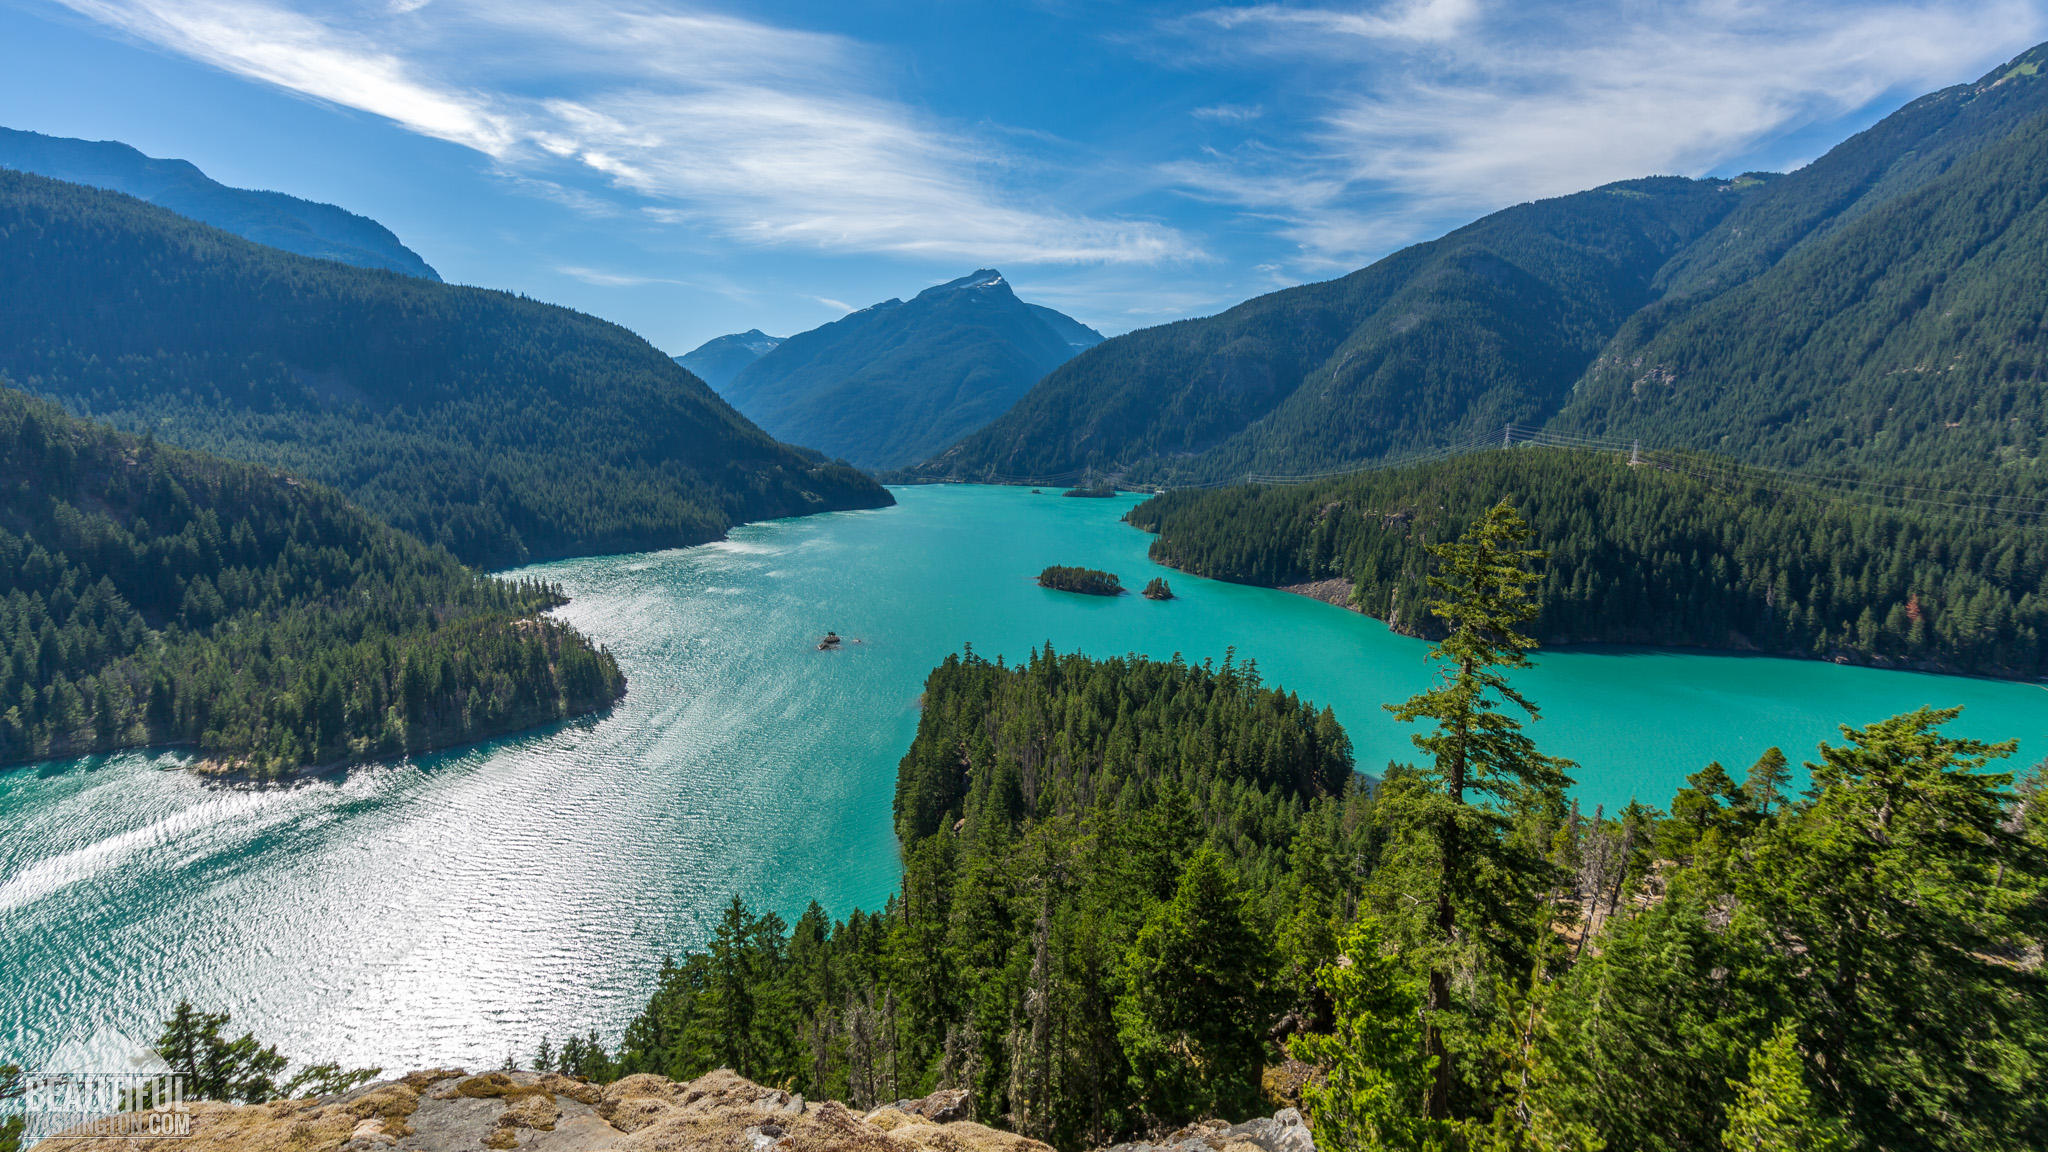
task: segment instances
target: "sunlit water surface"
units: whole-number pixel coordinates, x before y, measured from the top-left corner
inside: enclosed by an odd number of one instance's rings
[[[697,946],[732,893],[792,918],[814,896],[835,913],[882,904],[899,875],[889,815],[896,762],[913,736],[923,675],[962,643],[1014,659],[1049,640],[1060,650],[1220,660],[1231,645],[1273,681],[1337,709],[1368,772],[1408,752],[1407,733],[1380,710],[1429,682],[1424,646],[1357,615],[1285,593],[1194,579],[1149,563],[1146,537],[1117,520],[1134,499],[1065,499],[1014,488],[933,487],[898,490],[899,507],[753,525],[710,547],[537,565],[526,573],[561,582],[574,599],[560,614],[617,652],[631,692],[608,717],[286,788],[224,789],[179,771],[179,756],[133,754],[0,771],[0,1054],[33,1063],[67,1040],[108,1026],[147,1040],[176,998],[225,1010],[291,1055],[397,1068],[490,1063],[592,1026],[612,1038],[645,998],[661,957]],[[1535,733],[1546,749],[1575,759],[1583,804],[1664,803],[1684,775],[1715,757],[1739,770],[1772,743],[1800,758],[1840,722],[1862,723],[1924,704],[1969,706],[1960,732],[2023,738],[2022,760],[2048,751],[2048,695],[2038,686],[1708,654],[1576,651],[1547,653],[1521,683],[1545,711]],[[1178,600],[1104,599],[1039,590],[1031,577],[1052,562],[1108,568],[1133,587],[1165,574]],[[855,641],[837,653],[814,650],[827,628]]]

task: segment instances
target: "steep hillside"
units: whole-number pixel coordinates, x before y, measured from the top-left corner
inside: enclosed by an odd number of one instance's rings
[[[781,343],[784,338],[768,336],[756,328],[747,332],[722,336],[710,340],[688,353],[675,357],[676,361],[716,390],[723,390],[739,372]]]
[[[271,776],[308,764],[368,759],[466,742],[602,708],[623,694],[625,684],[610,654],[539,612],[564,602],[558,589],[479,577],[448,555],[378,523],[331,490],[275,471],[115,433],[9,389],[0,389],[0,705],[0,763],[165,743],[191,744],[223,765]]]
[[[1658,287],[1672,299],[1707,297],[1732,288],[1768,270],[1798,246],[1826,236],[1877,207],[1916,190],[1980,150],[1999,141],[2048,108],[2048,87],[2032,81],[2048,58],[2048,44],[2021,55],[1974,83],[1958,85],[1921,97],[1802,168],[1785,176],[1767,176],[1772,186],[1749,198],[1710,232],[1675,257],[1658,275]],[[1654,319],[1659,309],[1651,308],[1643,318]]]
[[[381,268],[439,282],[439,274],[383,225],[335,206],[274,192],[233,188],[214,181],[186,160],[152,158],[125,144],[113,141],[95,142],[0,128],[0,166],[128,194],[254,241],[291,252],[368,268]]]
[[[1262,296],[1216,316],[1143,330],[1108,340],[1054,371],[1001,419],[914,470],[919,476],[973,478],[1052,476],[1091,466],[1150,480],[1207,479],[1250,471],[1302,471],[1442,442],[1476,429],[1544,420],[1562,404],[1573,381],[1630,314],[1653,298],[1652,279],[1672,254],[1713,226],[1759,184],[1659,177],[1507,209],[1433,242],[1408,248],[1348,277]]]
[[[2022,103],[2033,112],[1995,140],[1965,152],[1947,170],[1794,248],[1772,268],[1708,300],[1674,304],[1638,319],[1602,354],[1557,424],[1573,430],[1730,452],[1762,463],[1981,471],[1990,464],[2048,481],[2041,440],[2048,435],[2048,332],[2042,315],[2048,289],[2048,86],[2036,71],[2009,70],[1976,95],[1977,103],[1996,103],[2001,123]]]
[[[1055,311],[1019,300],[999,272],[985,269],[924,291],[908,302],[889,300],[785,341],[740,372],[722,392],[735,406],[776,436],[874,470],[915,463],[1002,414],[1047,372],[1101,339],[1098,333]]]
[[[736,522],[892,502],[886,491],[851,469],[825,464],[762,433],[667,356],[615,324],[506,293],[447,285],[278,252],[125,196],[0,170],[0,371],[18,385],[110,422],[183,445],[280,466],[341,488],[371,512],[475,565],[499,566],[537,558],[679,546],[715,539]]]
[[[1135,482],[1209,481],[1252,473],[1301,474],[1452,444],[1511,422],[1719,451],[1781,465],[1923,470],[2036,461],[2045,423],[2039,311],[2044,133],[2048,133],[2048,46],[2041,46],[1972,83],[1924,96],[1792,175],[1751,174],[1730,182],[1638,181],[1506,210],[1342,279],[1263,296],[1220,315],[1119,336],[1053,373],[1005,417],[914,470],[930,478],[1051,478],[1086,468],[1122,474]],[[2007,475],[1995,484],[2037,489],[2039,480]]]

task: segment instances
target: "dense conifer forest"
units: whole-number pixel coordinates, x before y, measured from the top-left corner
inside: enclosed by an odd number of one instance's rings
[[[1959,161],[1939,178],[1877,207],[1789,254],[1767,272],[1704,303],[1679,300],[1641,315],[1602,353],[1556,424],[1576,430],[1722,451],[1772,465],[1946,468],[1980,474],[2004,466],[2043,482],[2042,436],[2048,435],[2048,341],[2044,341],[2042,300],[2048,297],[2048,275],[2038,257],[2048,241],[2048,114],[2037,114]],[[2007,85],[2040,87],[2031,70]]]
[[[682,546],[717,539],[735,522],[892,502],[886,491],[858,472],[770,439],[659,350],[617,325],[511,294],[445,284],[303,257],[258,245],[129,197],[9,170],[0,175],[0,369],[15,386],[58,400],[72,411],[187,447],[270,464],[340,488],[369,512],[473,565],[493,567],[552,557]]]
[[[1131,523],[1158,534],[1152,558],[1204,576],[1271,587],[1334,577],[1354,582],[1353,604],[1411,634],[1433,635],[1437,624],[1426,612],[1427,543],[1453,537],[1502,496],[1514,498],[1550,552],[1533,632],[1547,643],[1596,642],[1732,648],[2024,678],[2048,676],[2048,527],[1947,508],[1911,510],[1842,499],[1745,474],[1673,470],[1694,461],[1660,455],[1660,464],[1631,467],[1624,455],[1523,447],[1297,486],[1244,486],[1157,496],[1129,513]]]
[[[192,744],[213,760],[258,775],[276,775],[303,765],[366,759],[461,743],[602,708],[622,695],[625,683],[610,653],[540,612],[565,601],[553,586],[480,577],[446,553],[378,523],[330,489],[266,467],[230,461],[107,430],[14,391],[0,391],[0,760],[19,761],[162,743]]]
[[[1040,478],[1052,483],[1090,468],[1150,481],[1206,480],[1256,471],[1300,473],[1500,429],[1507,422],[1537,423],[1561,405],[1572,383],[1629,315],[1655,298],[1651,280],[1665,262],[1759,187],[1759,183],[1663,178],[1627,182],[1504,210],[1336,280],[1290,288],[1245,302],[1218,315],[1134,331],[1105,341],[1053,370],[1005,414],[905,476],[987,480]]]
[[[604,1080],[642,1070],[686,1077],[723,1065],[759,1080],[867,1106],[950,1086],[968,1088],[977,1118],[1074,1149],[1278,1107],[1274,1094],[1297,1082],[1321,1148],[1351,1150],[2032,1149],[2048,1140],[2048,1105],[2037,1089],[2048,1046],[2048,816],[2040,775],[2001,770],[2014,746],[1952,739],[1940,731],[1956,714],[1931,708],[1852,730],[1822,745],[1800,793],[1785,755],[1768,748],[1738,781],[1719,763],[1697,770],[1668,805],[1586,813],[1567,799],[1572,764],[1541,753],[1537,706],[1511,680],[1536,644],[1524,636],[1545,556],[1505,501],[1481,511],[1457,541],[1431,545],[1439,685],[1391,708],[1416,729],[1417,756],[1370,779],[1356,772],[1335,717],[1261,681],[1255,668],[1036,653],[1020,666],[955,655],[930,674],[917,736],[899,769],[896,811],[905,879],[884,910],[834,919],[814,903],[792,924],[733,899],[706,949],[664,966],[651,1000],[614,1049],[596,1034],[541,1046],[540,1064]]]
[[[1120,595],[1124,590],[1115,574],[1083,567],[1054,565],[1043,569],[1036,581],[1041,587],[1071,592],[1104,596]]]

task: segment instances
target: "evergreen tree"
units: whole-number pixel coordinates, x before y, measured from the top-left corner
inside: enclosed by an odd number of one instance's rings
[[[0,1119],[0,1152],[19,1152],[25,1125],[25,1116],[17,1112]],[[21,1082],[21,1070],[18,1065],[0,1064],[0,1102],[18,1099],[24,1094]]]
[[[1155,1117],[1175,1123],[1202,1116],[1241,1116],[1256,1106],[1264,1055],[1263,1024],[1268,1020],[1266,983],[1273,967],[1267,942],[1246,920],[1239,887],[1215,852],[1204,847],[1187,862],[1172,900],[1159,908],[1145,924],[1125,961],[1127,992],[1116,1004],[1118,1035],[1131,1066],[1142,1105]]]
[[[1797,1028],[1788,1020],[1750,1055],[1747,1082],[1729,1082],[1738,1094],[1720,1141],[1728,1152],[1840,1152],[1849,1146],[1841,1122],[1818,1112],[1804,1079],[1802,1060],[1797,1050]]]
[[[1939,732],[1961,709],[1923,709],[1860,728],[1843,727],[1844,745],[1822,745],[1822,762],[1809,766],[1818,794],[1812,802],[1758,838],[1753,865],[1736,877],[1741,912],[1772,939],[1782,963],[1786,995],[1812,1044],[1806,1070],[1821,1109],[1845,1118],[1860,1144],[1888,1148],[1992,1148],[2048,1145],[2048,1100],[2037,1089],[2037,1072],[2048,1053],[2048,973],[2022,958],[2048,934],[2048,855],[2015,824],[2011,774],[1982,770],[2016,745],[1947,737]]]
[[[1317,980],[1333,1000],[1335,1027],[1330,1033],[1298,1035],[1289,1042],[1290,1055],[1325,1070],[1322,1078],[1303,1085],[1302,1094],[1318,1149],[1336,1151],[1383,1149],[1400,1152],[1441,1147],[1449,1132],[1441,1122],[1421,1119],[1438,1056],[1425,1054],[1420,1018],[1424,994],[1399,957],[1387,953],[1378,925],[1366,918],[1355,923],[1341,942],[1341,955],[1317,972]]]
[[[1452,1066],[1442,1033],[1442,1016],[1453,1009],[1452,975],[1476,939],[1523,950],[1534,928],[1533,895],[1549,885],[1540,860],[1505,861],[1507,810],[1547,805],[1562,809],[1568,762],[1542,755],[1503,706],[1511,705],[1534,719],[1538,710],[1507,682],[1506,672],[1529,667],[1526,653],[1537,645],[1518,629],[1537,614],[1527,587],[1542,578],[1524,566],[1544,559],[1545,553],[1524,547],[1531,533],[1508,501],[1501,500],[1456,542],[1429,547],[1442,569],[1427,579],[1441,597],[1430,609],[1449,626],[1449,634],[1432,649],[1431,658],[1450,666],[1439,686],[1388,708],[1399,721],[1433,720],[1436,729],[1411,738],[1433,761],[1425,786],[1403,790],[1411,859],[1418,859],[1426,872],[1434,936],[1422,945],[1428,972],[1425,1050],[1434,1060],[1426,1113],[1437,1121],[1450,1118]],[[1468,791],[1491,801],[1482,806],[1468,803]],[[1489,882],[1507,864],[1506,885]]]
[[[1766,750],[1749,770],[1745,778],[1742,801],[1745,808],[1759,817],[1769,816],[1785,799],[1784,789],[1791,778],[1787,758],[1779,747],[1773,746]]]
[[[709,944],[712,978],[711,991],[716,1008],[718,1027],[714,1033],[715,1057],[724,1065],[746,1076],[761,1075],[754,1036],[755,1016],[755,973],[749,952],[756,939],[754,919],[737,894],[731,899]]]
[[[180,1000],[154,1048],[174,1072],[185,1076],[187,1098],[246,1103],[261,1103],[281,1096],[276,1078],[290,1063],[274,1046],[263,1046],[251,1032],[230,1041],[221,1034],[231,1017],[226,1013],[197,1012],[188,1001]]]

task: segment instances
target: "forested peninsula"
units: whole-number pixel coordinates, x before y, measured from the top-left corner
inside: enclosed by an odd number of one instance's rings
[[[334,486],[387,523],[479,567],[503,567],[548,558],[676,547],[713,541],[739,522],[893,503],[887,491],[861,472],[770,438],[657,348],[616,324],[510,293],[438,283],[379,269],[357,268],[265,247],[127,196],[13,171],[0,172],[0,369],[17,387],[58,401],[75,413],[184,446],[269,465]]]
[[[1159,535],[1149,550],[1153,560],[1208,577],[1275,587],[1332,579],[1352,582],[1351,604],[1407,634],[1434,637],[1441,625],[1426,613],[1429,542],[1452,538],[1503,496],[1512,497],[1549,551],[1532,632],[1547,643],[1614,643],[1757,650],[1783,655],[2014,678],[2048,677],[2048,528],[2016,518],[1941,508],[1883,507],[1773,482],[1754,473],[1680,470],[1692,460],[1667,453],[1660,464],[1630,465],[1625,455],[1520,446],[1298,486],[1243,486],[1156,496],[1128,513],[1130,523]]]
[[[1335,717],[1261,681],[1254,667],[1036,653],[1018,666],[954,655],[931,674],[916,738],[900,765],[895,813],[905,876],[885,909],[835,920],[814,902],[793,924],[733,900],[704,950],[670,963],[616,1050],[595,1034],[541,1047],[539,1064],[606,1082],[639,1071],[684,1078],[720,1066],[806,1094],[871,1106],[941,1088],[966,1089],[965,1114],[1074,1151],[1169,1132],[1198,1117],[1245,1118],[1296,1086],[1322,1149],[1487,1152],[1773,1149],[2031,1150],[2048,1141],[2038,1070],[2048,1054],[2048,815],[2040,776],[1999,770],[2014,747],[1945,736],[1955,712],[1927,709],[1851,730],[1822,745],[1801,794],[1781,750],[1768,748],[1738,781],[1720,763],[1702,766],[1668,804],[1586,814],[1567,798],[1573,764],[1542,753],[1536,705],[1516,692],[1543,554],[1504,501],[1452,543],[1430,545],[1441,682],[1392,708],[1416,729],[1414,761],[1361,777]]]
[[[552,585],[487,578],[466,568],[443,548],[428,546],[369,517],[333,490],[263,466],[231,461],[108,430],[13,390],[0,388],[0,740],[0,761],[14,762],[160,744],[194,745],[215,767],[260,777],[462,743],[603,708],[622,696],[626,684],[611,654],[542,612],[566,601]]]

